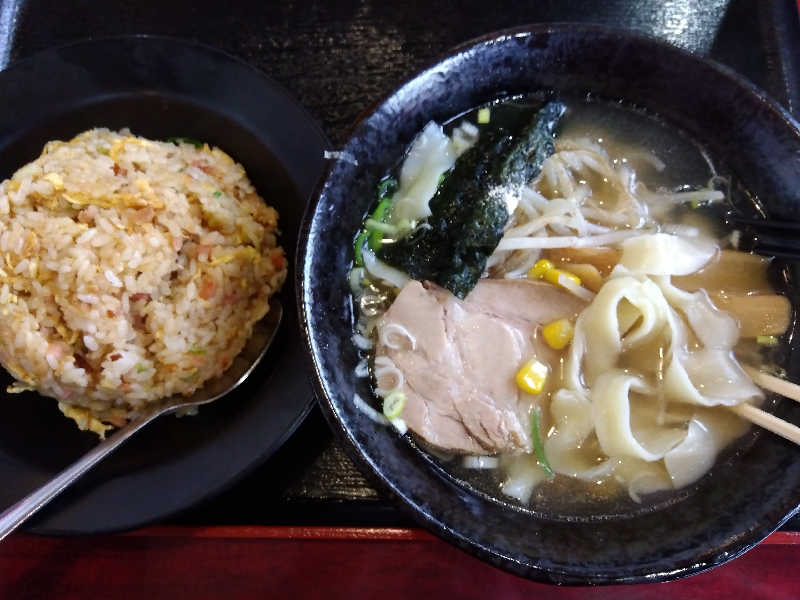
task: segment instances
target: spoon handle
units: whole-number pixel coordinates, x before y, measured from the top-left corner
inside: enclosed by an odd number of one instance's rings
[[[135,419],[119,429],[49,481],[0,514],[0,541],[4,538],[51,500],[58,495],[97,463],[115,450],[144,426],[158,416],[158,412]]]

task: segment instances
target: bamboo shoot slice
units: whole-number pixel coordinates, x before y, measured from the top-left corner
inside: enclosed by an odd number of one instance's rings
[[[569,263],[580,264],[588,264],[594,266],[603,276],[607,276],[618,262],[621,254],[619,250],[613,248],[601,247],[588,247],[586,248],[556,248],[547,250],[546,255],[552,262],[558,266]]]
[[[772,335],[778,336],[783,334],[790,325],[791,315],[791,304],[786,297],[774,294],[750,295],[732,295],[718,293],[710,295],[716,307],[730,314],[739,321],[741,337],[749,338]]]
[[[752,293],[756,292],[769,294],[773,292],[767,277],[767,271],[769,264],[769,259],[753,254],[732,250],[724,250],[719,253],[718,257],[698,272],[689,275],[674,277],[672,281],[678,287],[687,291],[695,291],[702,288],[709,292],[722,291],[731,295]]]

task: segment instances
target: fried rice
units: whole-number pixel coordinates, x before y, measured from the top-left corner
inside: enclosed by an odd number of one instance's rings
[[[185,141],[172,143],[142,139],[125,130],[92,129],[67,142],[49,141],[39,158],[23,167],[0,185],[0,362],[17,381],[8,391],[32,390],[57,399],[61,410],[84,428],[101,433],[174,394],[187,395],[227,369],[245,344],[254,323],[267,314],[269,298],[285,281],[287,261],[276,240],[278,213],[259,197],[242,167],[220,149]]]

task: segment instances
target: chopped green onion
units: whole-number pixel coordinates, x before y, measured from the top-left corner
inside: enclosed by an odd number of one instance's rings
[[[137,373],[141,373],[147,370],[147,368],[143,365],[141,363],[137,363],[136,367],[137,371]]]
[[[700,205],[700,204],[697,199],[692,199],[690,202],[690,207],[693,209],[697,209]]]
[[[195,345],[187,351],[187,352],[191,354],[198,355],[202,355],[206,353],[206,349],[200,346],[196,345]]]
[[[364,224],[368,231],[372,232],[376,232],[385,233],[388,235],[396,235],[398,232],[398,227],[390,224],[381,222],[376,220],[372,218],[368,218]]]
[[[387,178],[382,181],[378,184],[378,188],[377,193],[379,199],[381,200],[392,197],[398,186],[398,183],[396,179],[392,178]]]
[[[391,198],[383,198],[380,202],[370,217],[365,224],[370,233],[369,240],[369,246],[371,250],[375,251],[379,250],[382,244],[383,232],[392,235],[397,233],[396,229],[393,231],[382,229],[376,225],[382,226],[388,209],[391,205]],[[371,222],[374,226],[369,226]]]
[[[548,477],[552,479],[555,475],[546,457],[543,444],[540,433],[540,408],[535,406],[531,416],[531,434],[534,450],[537,460],[542,468],[547,473]]]
[[[399,232],[396,227],[385,223],[387,215],[387,211],[391,205],[392,197],[398,186],[397,180],[388,177],[379,183],[377,193],[380,201],[370,217],[366,220],[365,225],[367,229],[368,235],[369,248],[374,252],[378,251],[382,244],[384,234],[395,235]],[[356,250],[357,257],[360,257],[360,245]],[[357,260],[356,264],[360,265],[364,263]]]
[[[365,273],[365,269],[362,267],[356,267],[351,270],[349,277],[349,281],[351,292],[354,294],[358,294],[360,290]]]
[[[370,229],[369,232],[369,239],[368,244],[370,249],[375,252],[381,248],[383,237],[383,232],[377,229]]]
[[[483,108],[479,110],[477,116],[477,122],[480,124],[486,124],[490,122],[490,108]]]
[[[198,376],[198,372],[196,372],[186,377],[181,378],[182,382],[190,383],[196,380]]]
[[[760,336],[757,336],[756,339],[757,344],[764,346],[773,347],[778,345],[779,341],[777,337],[772,335],[764,335]]]
[[[392,391],[383,399],[383,414],[389,419],[394,419],[400,416],[402,412],[406,399],[405,394],[400,391]]]
[[[213,193],[214,198],[215,197],[220,197],[222,194],[223,193],[219,190],[218,190]]]
[[[197,148],[203,148],[204,143],[194,139],[186,137],[170,137],[165,140],[177,145],[183,143],[192,145]]]
[[[370,218],[376,221],[383,222],[386,216],[386,211],[391,205],[391,198],[386,198],[381,200],[376,208],[373,212]]]
[[[98,147],[97,150],[98,153],[105,155],[109,155],[110,153],[110,149],[107,147]]]
[[[362,231],[356,239],[354,243],[354,261],[357,266],[363,266],[364,264],[362,256],[362,249],[365,242],[370,234],[366,231]]]

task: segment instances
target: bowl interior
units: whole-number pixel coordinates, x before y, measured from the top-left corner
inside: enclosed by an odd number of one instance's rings
[[[352,375],[359,358],[350,338],[353,312],[347,284],[353,238],[380,177],[401,158],[405,147],[430,119],[441,122],[498,97],[549,89],[572,95],[589,95],[626,104],[653,114],[701,144],[715,160],[725,165],[772,217],[797,218],[800,205],[799,131],[787,113],[729,70],[656,41],[624,32],[591,26],[557,25],[525,28],[496,34],[461,47],[396,90],[359,124],[345,148],[358,162],[340,161],[330,167],[315,204],[306,214],[301,235],[299,299],[325,414],[359,464],[425,526],[468,551],[517,574],[546,581],[571,584],[660,581],[698,572],[731,559],[761,540],[796,510],[800,491],[800,450],[778,437],[762,433],[716,464],[710,474],[658,509],[575,518],[552,512],[535,514],[477,493],[441,470],[408,440],[389,429],[376,426],[352,404],[353,394],[372,397],[367,382]],[[779,416],[798,421],[800,407],[783,401],[776,409]],[[793,351],[786,365],[791,375],[798,375],[798,353]],[[795,290],[787,289],[796,305]]]

